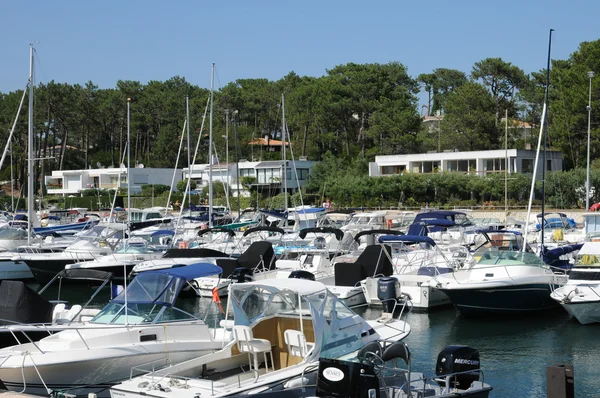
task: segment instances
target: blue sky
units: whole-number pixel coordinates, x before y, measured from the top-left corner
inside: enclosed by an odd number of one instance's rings
[[[82,83],[91,80],[101,88],[114,87],[119,79],[146,81],[163,80],[178,75],[199,86],[209,87],[211,62],[216,62],[216,88],[239,78],[265,78],[277,80],[293,70],[300,75],[323,76],[329,68],[350,62],[373,63],[402,62],[413,77],[442,66],[470,72],[474,63],[487,57],[500,57],[531,73],[545,67],[549,28],[554,29],[552,58],[565,60],[582,42],[599,39],[597,19],[600,14],[600,1],[465,1],[311,1],[155,1],[151,0],[49,1],[3,1],[0,13],[0,92],[6,92],[25,87],[28,73],[28,44],[36,39],[39,64],[36,81]]]

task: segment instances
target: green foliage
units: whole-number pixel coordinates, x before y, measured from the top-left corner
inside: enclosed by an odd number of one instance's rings
[[[186,190],[187,185],[188,181],[187,179],[183,179],[185,180],[180,180],[176,185],[177,190],[180,192],[185,192]],[[195,190],[197,185],[195,181],[194,180],[190,180],[190,190]]]
[[[114,190],[98,189],[93,188],[89,189],[85,189],[81,191],[79,193],[81,197],[86,197],[97,196],[95,197],[102,196],[108,196],[109,191],[111,193],[109,194],[114,194]]]
[[[441,124],[443,149],[493,149],[503,145],[503,131],[499,131],[500,119],[507,108],[511,120],[533,122],[539,128],[545,81],[544,70],[528,76],[517,66],[496,56],[474,63],[469,82],[465,72],[441,67],[415,78],[408,75],[408,67],[398,62],[361,64],[350,63],[334,66],[320,77],[300,76],[292,72],[275,81],[264,79],[237,79],[215,93],[213,136],[219,158],[253,160],[279,159],[282,154],[248,143],[266,135],[274,139],[282,139],[282,92],[285,96],[286,117],[291,145],[296,156],[307,156],[312,160],[324,159],[330,154],[340,159],[337,165],[345,167],[359,157],[368,161],[376,155],[418,153],[437,148],[437,134],[422,130],[417,96],[420,84],[429,95],[427,107],[431,114],[440,111],[445,117]],[[36,164],[35,175],[48,175],[50,170],[81,169],[97,165],[118,166],[123,160],[127,134],[127,98],[135,98],[130,104],[132,164],[143,163],[149,167],[174,167],[181,138],[185,138],[185,98],[189,96],[191,120],[190,128],[192,148],[200,137],[197,163],[208,163],[207,125],[200,131],[209,92],[177,76],[164,81],[150,81],[144,84],[138,81],[118,80],[113,88],[101,89],[91,81],[81,84],[58,83],[54,81],[39,84],[35,89],[34,129],[36,133],[36,148],[45,160]],[[597,72],[592,82],[592,109],[600,109],[600,40],[582,43],[567,60],[553,60],[551,75],[548,143],[564,152],[566,169],[585,167],[586,160],[589,89],[588,71]],[[13,145],[15,178],[21,188],[26,186],[27,113],[22,111],[16,125]],[[0,93],[0,140],[5,142],[23,91]],[[600,127],[598,112],[592,112],[591,151],[592,160],[600,157]],[[514,128],[510,146],[521,147],[536,140],[537,131],[525,138]],[[326,179],[316,176],[312,185],[322,189]],[[229,142],[224,141],[227,125]],[[353,193],[355,201],[363,194]],[[347,192],[347,188],[339,187],[340,192]],[[4,168],[2,176],[9,175]]]
[[[222,197],[226,197],[226,192],[229,191],[229,187],[224,183],[220,181],[213,181],[213,198]],[[209,187],[207,186],[202,188],[201,195],[203,197],[208,197],[209,193]],[[231,192],[230,195],[231,197]]]
[[[142,196],[160,196],[164,193],[168,193],[170,189],[170,186],[162,184],[145,184],[143,185],[142,186]]]
[[[449,97],[446,106],[447,113],[441,124],[442,131],[441,142],[441,149],[477,150],[494,149],[498,148],[499,142],[498,133],[495,124],[495,107],[493,97],[484,87],[477,83],[469,82],[456,89]]]

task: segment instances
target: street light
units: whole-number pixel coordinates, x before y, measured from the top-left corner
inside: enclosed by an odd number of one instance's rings
[[[591,133],[590,135],[591,129],[591,106],[592,84],[592,79],[594,76],[594,72],[590,70],[587,74],[589,78],[589,104],[586,108],[588,112],[588,123],[587,146],[587,160],[586,183],[586,211],[589,211],[590,207],[589,203],[590,191],[590,143]]]

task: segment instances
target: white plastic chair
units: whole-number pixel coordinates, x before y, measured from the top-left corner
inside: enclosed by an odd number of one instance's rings
[[[64,319],[63,313],[66,311],[66,305],[63,303],[59,303],[54,306],[53,310],[52,321],[55,322],[60,319]]]
[[[298,357],[304,358],[312,348],[313,344],[307,343],[305,335],[301,332],[297,330],[289,329],[284,332],[284,338],[287,345],[288,351],[290,355]]]
[[[265,370],[269,371],[266,353],[270,354],[273,371],[275,370],[271,348],[270,340],[254,338],[251,327],[238,325],[233,327],[233,333],[236,340],[238,348],[241,353],[245,352],[248,353],[249,365],[252,370],[252,362],[254,365],[253,370],[258,371],[258,363],[257,354],[263,353],[265,365]],[[253,363],[251,359],[251,354],[253,358]]]

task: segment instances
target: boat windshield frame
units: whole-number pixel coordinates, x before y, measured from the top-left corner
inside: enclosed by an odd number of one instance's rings
[[[316,358],[320,357],[337,358],[358,350],[364,344],[361,335],[348,336],[339,332],[349,327],[362,325],[363,331],[372,329],[364,320],[351,310],[324,286],[319,290],[304,292],[263,284],[252,283],[248,284],[237,284],[231,285],[229,299],[233,308],[234,320],[235,325],[242,325],[252,327],[265,319],[278,316],[310,319],[313,324],[315,344],[310,356]]]
[[[179,321],[200,320],[197,317],[174,306],[180,292],[187,285],[187,279],[164,273],[155,272],[139,273],[128,286],[116,297],[109,302],[90,322],[104,324],[145,323],[161,323]],[[125,309],[127,307],[127,315]]]
[[[545,264],[541,258],[533,252],[512,250],[503,250],[499,247],[493,247],[477,252],[474,256],[478,259],[476,264],[485,265],[500,265],[504,266],[519,265],[545,266]]]

